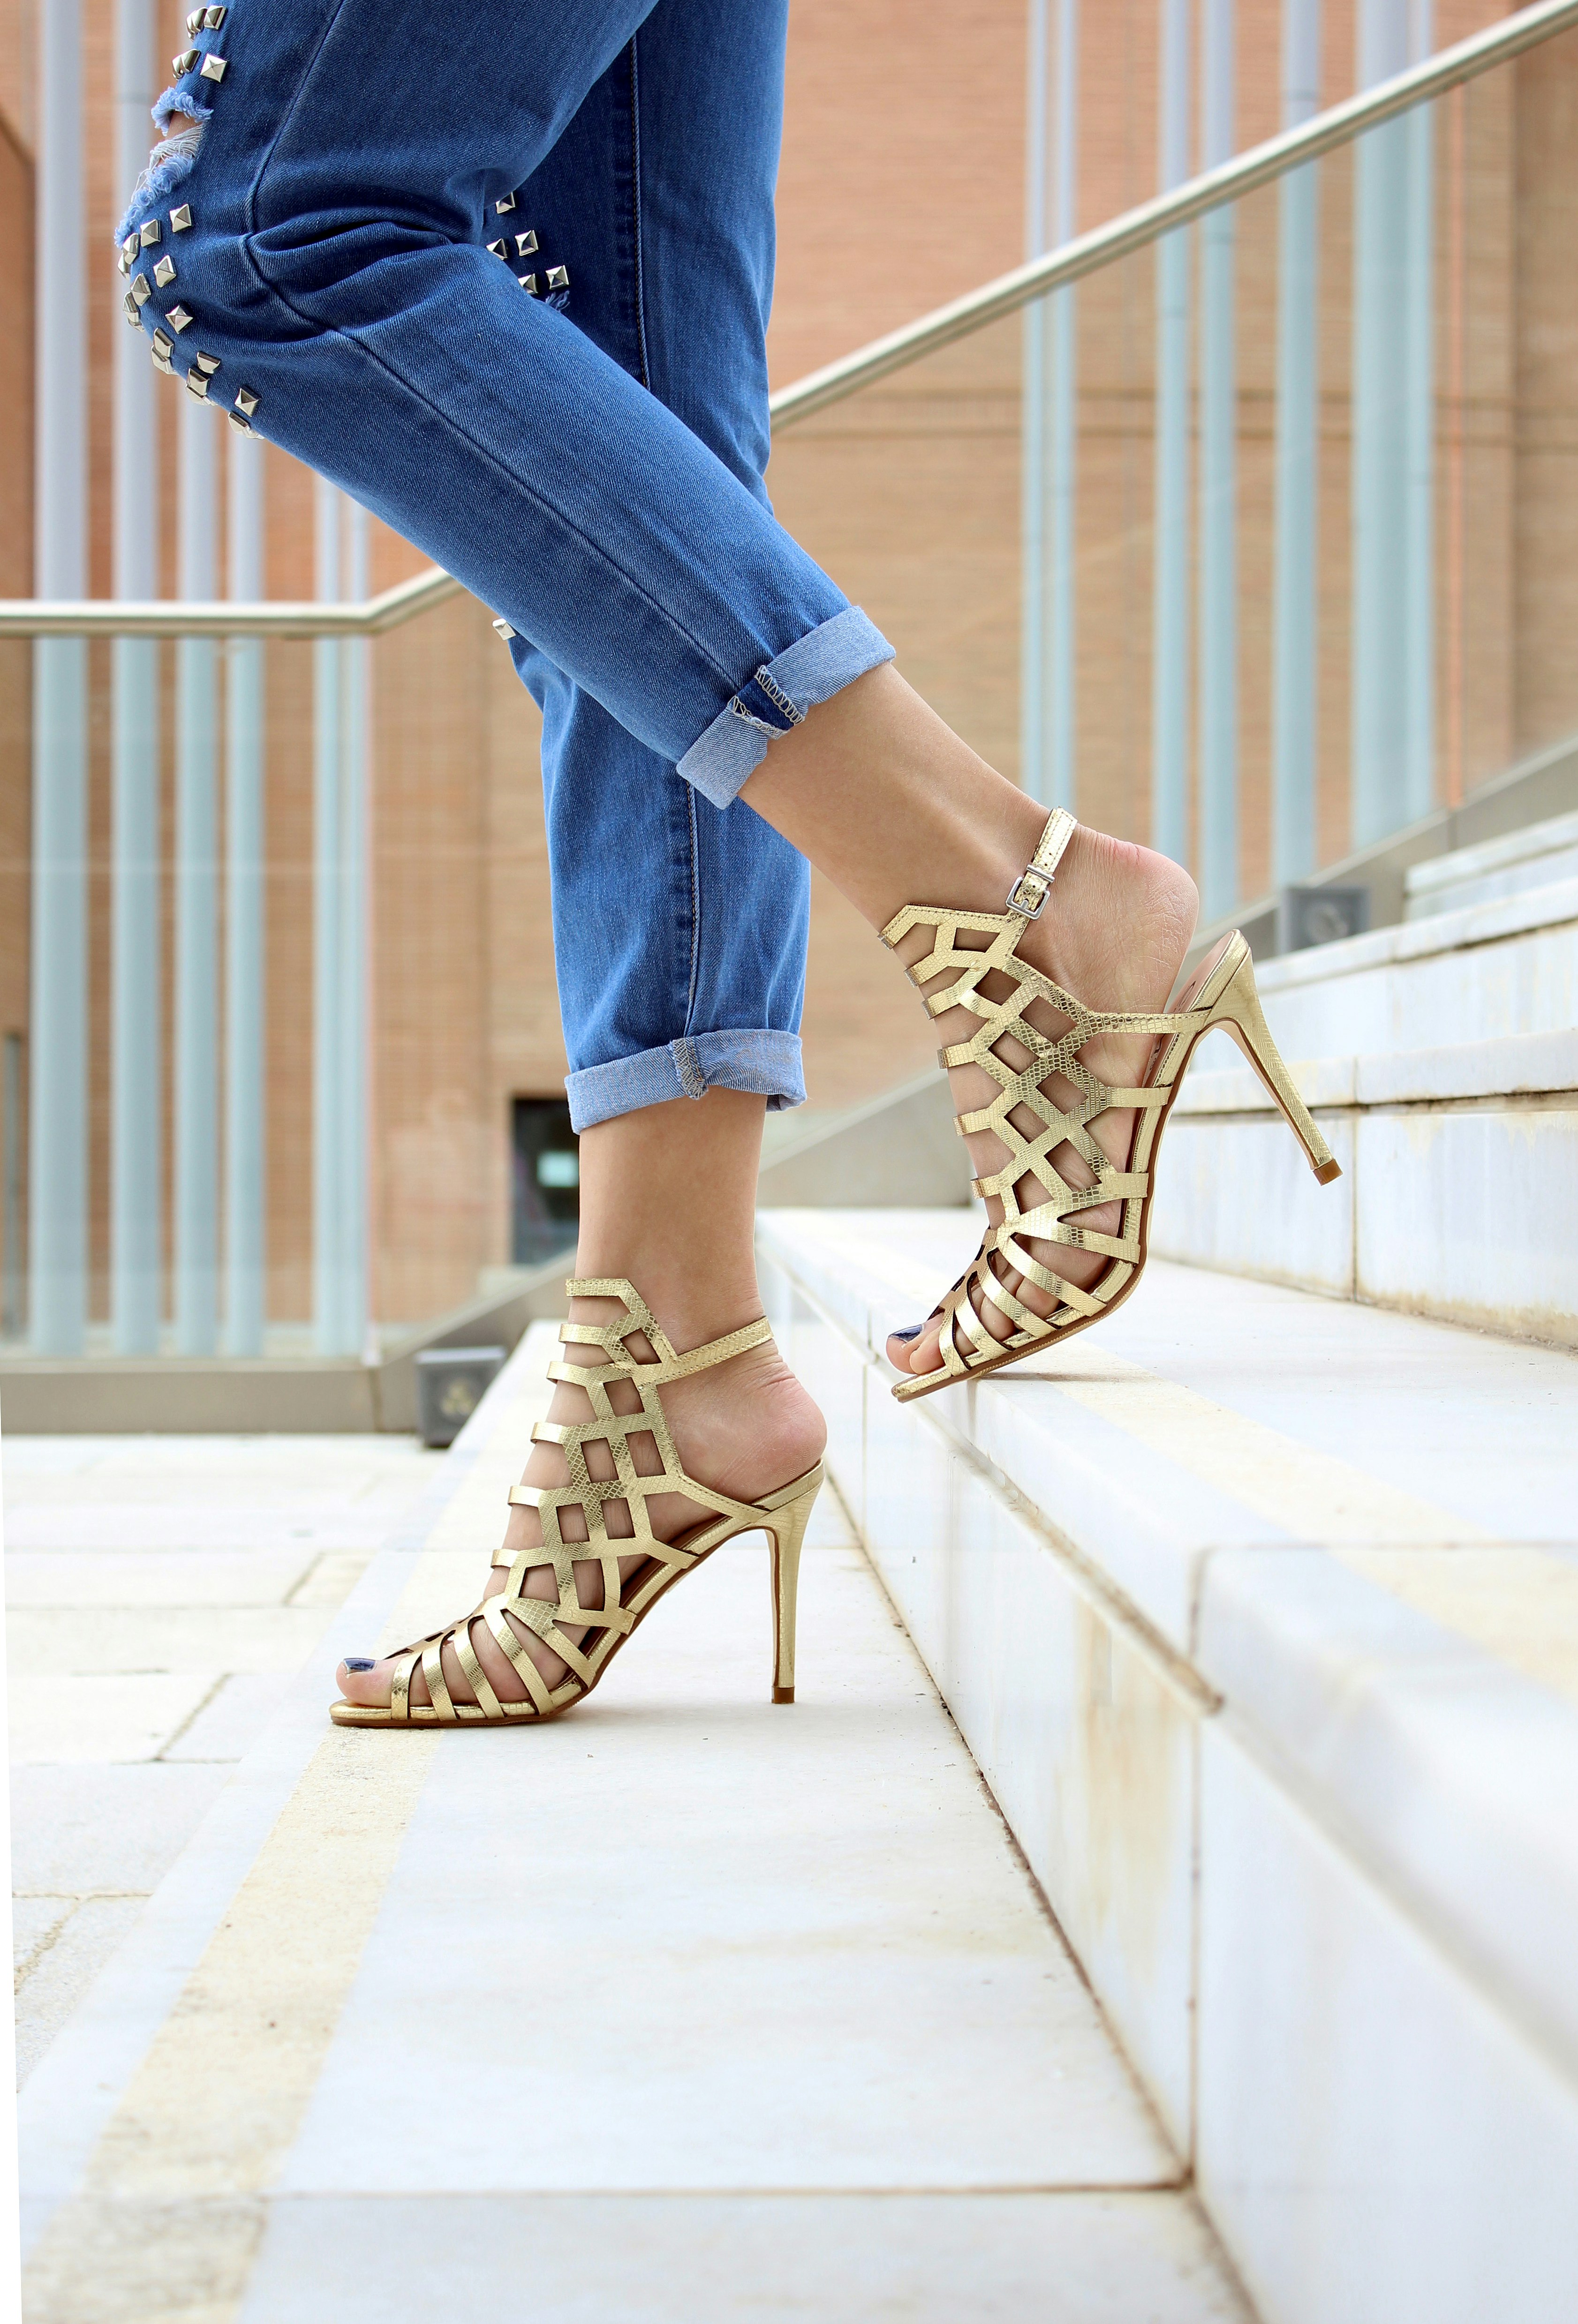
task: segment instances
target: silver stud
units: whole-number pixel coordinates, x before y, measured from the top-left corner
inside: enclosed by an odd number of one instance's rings
[[[123,248],[118,254],[117,264],[119,272],[124,276],[129,274],[133,261],[126,250]]]
[[[176,278],[176,268],[172,259],[166,254],[154,265],[153,279],[155,285],[161,288],[165,287]]]
[[[206,375],[210,377],[221,368],[221,359],[210,354],[199,350],[195,356],[196,368]]]
[[[504,197],[496,200],[494,206],[496,214],[504,215],[513,211],[518,204],[514,192]]]
[[[531,297],[539,296],[539,278],[534,272],[521,275],[517,278],[519,284]]]
[[[231,426],[244,435],[252,436],[254,432],[247,420],[233,409],[226,415]]]
[[[168,360],[173,350],[173,342],[161,328],[156,328],[152,335],[152,344],[156,356]]]
[[[550,290],[568,289],[569,281],[568,268],[561,265],[550,268],[548,272],[546,279],[547,288]]]
[[[208,382],[207,376],[194,369],[185,375],[185,384],[189,392],[199,400],[206,400],[208,392]]]
[[[507,642],[516,637],[517,632],[506,620],[501,617],[494,619],[492,625],[500,637]]]
[[[123,301],[124,312],[127,322],[134,327],[140,327],[140,308],[134,296],[128,291]]]
[[[256,392],[244,385],[238,388],[235,400],[235,406],[237,411],[250,418],[259,409],[260,398]]]
[[[172,329],[178,334],[185,330],[193,319],[189,312],[178,304],[168,310],[165,318]]]
[[[198,8],[189,13],[186,19],[186,30],[189,35],[194,35],[203,29],[204,9]]]
[[[202,10],[204,30],[217,31],[222,27],[228,12],[226,5],[210,5]]]
[[[195,49],[189,49],[174,56],[171,60],[172,72],[177,78],[182,78],[190,72],[197,64],[199,52]]]
[[[156,219],[152,219],[143,224],[140,231],[139,240],[141,246],[145,247],[157,245],[161,238],[159,224]]]
[[[216,83],[222,81],[226,69],[226,60],[210,53],[205,57],[201,65],[199,76]]]
[[[530,230],[515,236],[515,249],[517,256],[524,257],[533,254],[539,248],[537,233]]]
[[[152,359],[154,368],[165,375],[175,376],[174,368],[167,355],[161,355],[156,346],[151,350]]]
[[[170,221],[172,231],[179,232],[189,229],[192,225],[192,213],[189,204],[182,204],[172,209],[170,215]]]
[[[143,306],[152,296],[152,290],[146,276],[140,272],[132,279],[129,294],[138,309]]]
[[[487,243],[486,247],[490,253],[502,259],[508,256],[508,246],[506,241],[500,239]]]

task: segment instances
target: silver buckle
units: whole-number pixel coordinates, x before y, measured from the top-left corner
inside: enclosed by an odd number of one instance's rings
[[[1038,919],[1044,909],[1052,886],[1052,877],[1031,864],[1025,869],[1011,886],[1007,898],[1007,909],[1021,915],[1029,920]]]

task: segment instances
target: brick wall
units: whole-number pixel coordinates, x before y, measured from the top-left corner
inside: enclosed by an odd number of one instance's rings
[[[565,1069],[553,985],[535,715],[479,606],[459,599],[374,647],[376,1307],[386,1320],[418,1318],[470,1293],[480,1268],[508,1257],[510,1100],[557,1093]],[[1448,798],[1578,720],[1578,669],[1570,649],[1578,586],[1578,334],[1570,291],[1578,43],[1568,39],[1437,110],[1448,160],[1436,228],[1446,286],[1437,322],[1441,788]],[[771,368],[778,385],[1015,263],[1023,251],[1024,0],[793,0]],[[1015,318],[785,436],[770,478],[783,519],[895,640],[905,672],[981,752],[1012,776],[1019,766],[1020,323]],[[1144,837],[1149,816],[1153,269],[1141,257],[1080,292],[1077,732],[1081,813],[1111,829]],[[268,684],[269,1234],[272,1314],[300,1318],[310,1305],[311,825],[309,648],[272,649]],[[1239,275],[1243,880],[1251,891],[1267,878],[1276,196],[1241,206]],[[1349,162],[1324,168],[1321,330],[1321,842],[1328,860],[1347,844]],[[851,1104],[930,1064],[932,1030],[881,948],[826,881],[817,880],[804,1040],[813,1103]],[[1083,11],[1080,224],[1088,226],[1149,195],[1156,181],[1156,0],[1108,0]],[[110,0],[85,0],[91,306],[92,586],[107,594],[111,357],[119,286],[105,235],[114,210]],[[24,1026],[28,651],[0,646],[0,1019]],[[108,654],[96,649],[92,752],[95,1247],[100,1313],[107,1251]],[[33,0],[0,0],[0,221],[13,254],[30,251]],[[20,331],[0,346],[0,589],[27,590],[31,347]],[[310,595],[312,492],[304,471],[269,450],[267,588],[277,596]],[[1241,0],[1239,135],[1248,143],[1277,126],[1278,9],[1274,0]],[[1352,5],[1327,0],[1326,98],[1352,87]],[[414,572],[423,560],[375,527],[374,587]],[[1484,0],[1440,0],[1443,42],[1502,13]],[[161,549],[164,586],[175,587],[174,496],[165,490]],[[164,475],[174,478],[179,397],[161,399]],[[185,0],[171,0],[165,43],[178,45]]]

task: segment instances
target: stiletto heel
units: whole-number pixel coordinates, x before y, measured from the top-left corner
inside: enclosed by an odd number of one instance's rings
[[[1223,939],[1167,1012],[1095,1012],[1019,957],[1018,946],[1029,922],[1041,917],[1075,819],[1063,808],[1050,815],[1031,862],[1014,882],[1001,914],[907,905],[881,932],[891,948],[918,926],[933,930],[932,949],[907,967],[933,1017],[964,1008],[982,1021],[972,1039],[939,1051],[942,1066],[978,1065],[999,1084],[992,1105],[955,1118],[960,1136],[992,1130],[1008,1152],[1003,1167],[972,1183],[979,1195],[999,1199],[1003,1216],[986,1231],[977,1255],[927,1320],[941,1318],[938,1369],[902,1379],[891,1391],[899,1401],[915,1400],[960,1379],[981,1378],[1105,1318],[1132,1293],[1146,1263],[1157,1152],[1184,1073],[1203,1034],[1220,1023],[1236,1038],[1301,1143],[1317,1180],[1328,1184],[1342,1173],[1292,1082],[1265,1022],[1247,942],[1237,930]],[[1141,1086],[1109,1086],[1083,1062],[1082,1051],[1103,1034],[1157,1036]],[[1030,1240],[1096,1253],[1111,1262],[1087,1289],[1053,1273],[1025,1247]],[[1090,1124],[1109,1110],[1137,1116],[1125,1166],[1114,1162],[1090,1134]],[[1069,1222],[1108,1203],[1121,1204],[1120,1232],[1107,1235]],[[1092,1183],[1070,1185],[1049,1157],[1065,1144],[1081,1158]],[[1049,1316],[1029,1308],[1003,1279],[1011,1273],[1053,1302]],[[1076,1102],[1066,1111],[1044,1093],[1055,1075],[1073,1086]],[[1055,1039],[1029,1017],[1036,1002],[1068,1025]],[[993,1307],[1007,1331],[994,1335],[977,1307]],[[1047,1197],[1021,1208],[1019,1191],[1029,1182]],[[960,941],[965,934],[989,938],[983,946]],[[1029,1137],[1020,1125],[1027,1115],[1037,1124]]]
[[[1213,1021],[1223,1024],[1239,1045],[1302,1146],[1318,1183],[1328,1184],[1341,1176],[1341,1170],[1293,1083],[1267,1024],[1256,986],[1252,960],[1246,947],[1215,1007]]]
[[[589,1695],[617,1652],[660,1596],[730,1538],[762,1528],[774,1538],[775,1702],[793,1700],[796,1591],[799,1554],[808,1517],[825,1473],[821,1463],[756,1503],[737,1500],[687,1475],[677,1455],[659,1392],[664,1384],[710,1368],[771,1339],[766,1318],[699,1348],[678,1354],[632,1284],[623,1279],[572,1279],[566,1286],[569,1298],[618,1300],[623,1311],[612,1323],[566,1323],[558,1333],[566,1348],[598,1347],[608,1360],[597,1367],[555,1360],[548,1378],[584,1390],[594,1416],[582,1424],[535,1423],[531,1439],[563,1448],[570,1480],[560,1488],[514,1486],[508,1501],[538,1509],[543,1540],[537,1549],[496,1551],[491,1563],[509,1571],[506,1587],[458,1621],[398,1652],[388,1707],[334,1703],[330,1718],[344,1727],[532,1724],[562,1714]],[[682,1495],[714,1513],[674,1542],[658,1538],[648,1517],[647,1501],[658,1495]],[[500,1699],[482,1669],[471,1634],[476,1622],[484,1628],[528,1690],[521,1702]],[[521,1640],[529,1630],[566,1666],[566,1676],[550,1688]],[[604,1589],[600,1604],[581,1605],[574,1567],[599,1563]],[[655,1475],[637,1472],[629,1450],[632,1437],[650,1437],[661,1466]],[[610,1500],[623,1500],[633,1527],[630,1536],[609,1535],[605,1515]],[[443,1665],[446,1646],[471,1690],[471,1702],[453,1698]],[[615,1473],[605,1482],[591,1476],[585,1448],[605,1447]],[[554,1574],[555,1596],[528,1595],[529,1576],[547,1567]],[[639,1399],[634,1411],[615,1411],[608,1389],[627,1381]],[[558,1513],[576,1508],[586,1530],[582,1538],[566,1540]],[[430,1697],[427,1705],[411,1702],[411,1683],[419,1664]],[[638,1357],[625,1343],[639,1336],[654,1352]],[[644,1563],[622,1578],[620,1560],[640,1556]]]
[[[771,1570],[774,1630],[772,1702],[791,1704],[795,1699],[795,1658],[798,1581],[801,1552],[808,1523],[823,1479],[818,1471],[808,1487],[803,1480],[766,1499],[759,1507],[777,1512],[776,1522],[768,1528],[773,1536]]]

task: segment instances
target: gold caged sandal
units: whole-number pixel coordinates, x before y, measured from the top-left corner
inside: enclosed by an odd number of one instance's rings
[[[1000,1198],[1004,1214],[933,1314],[943,1318],[939,1369],[903,1379],[891,1391],[899,1401],[913,1400],[962,1379],[981,1378],[1105,1318],[1131,1294],[1145,1266],[1156,1158],[1167,1116],[1194,1049],[1208,1028],[1222,1024],[1238,1042],[1301,1144],[1319,1183],[1330,1183],[1341,1171],[1293,1084],[1265,1022],[1247,942],[1236,930],[1222,940],[1167,1013],[1094,1012],[1016,955],[1027,925],[1041,916],[1076,818],[1059,808],[1049,816],[1034,857],[1011,888],[1002,914],[907,905],[881,933],[891,948],[917,927],[934,930],[932,949],[906,970],[918,988],[948,980],[923,997],[933,1017],[962,1006],[982,1020],[971,1040],[939,1050],[941,1066],[981,1065],[1001,1092],[989,1107],[955,1117],[961,1137],[990,1130],[1009,1151],[1001,1169],[972,1182],[977,1194]],[[1101,1082],[1081,1061],[1080,1053],[1094,1038],[1114,1031],[1157,1035],[1144,1086],[1118,1088]],[[1056,1276],[1024,1247],[1029,1239],[1094,1252],[1111,1262],[1088,1290]],[[1119,1168],[1090,1134],[1090,1124],[1109,1109],[1137,1113],[1127,1168]],[[1121,1233],[1111,1236],[1078,1226],[1079,1213],[1116,1201],[1122,1202]],[[1025,1306],[1002,1277],[1011,1271],[1058,1303],[1047,1319]],[[1058,1174],[1050,1157],[1066,1144],[1088,1166],[1094,1184],[1074,1187]],[[1066,1111],[1042,1093],[1054,1074],[1074,1086],[1077,1102]],[[994,1337],[976,1310],[972,1293],[1013,1327],[1006,1337]],[[1056,1037],[1030,1019],[1036,1003],[1042,1016],[1067,1021]],[[1019,1125],[1027,1113],[1039,1125],[1027,1137]],[[1027,1179],[1035,1192],[1029,1208],[1019,1198]]]
[[[597,1345],[610,1360],[595,1367],[556,1360],[548,1378],[585,1390],[595,1416],[582,1424],[535,1423],[531,1439],[564,1448],[570,1479],[563,1487],[514,1486],[509,1502],[539,1509],[543,1538],[540,1548],[495,1552],[491,1564],[509,1570],[508,1585],[458,1621],[400,1651],[386,1709],[336,1702],[330,1718],[341,1726],[520,1725],[558,1717],[591,1693],[620,1647],[665,1592],[726,1541],[756,1529],[771,1536],[774,1634],[772,1702],[794,1702],[797,1578],[805,1532],[825,1473],[822,1463],[756,1503],[736,1501],[688,1476],[678,1458],[658,1391],[664,1384],[715,1366],[771,1338],[766,1318],[699,1348],[678,1355],[632,1286],[625,1279],[573,1279],[566,1285],[569,1297],[618,1299],[624,1312],[609,1324],[565,1323],[558,1335],[566,1347]],[[656,1538],[646,1513],[650,1496],[682,1494],[715,1513],[672,1544]],[[529,1690],[526,1701],[500,1701],[481,1668],[472,1641],[472,1625],[481,1621]],[[512,1625],[532,1631],[567,1666],[567,1677],[550,1690]],[[594,1559],[601,1563],[604,1598],[599,1607],[579,1603],[573,1566]],[[448,1644],[475,1699],[470,1703],[453,1700],[440,1660]],[[628,1440],[649,1434],[662,1465],[659,1474],[637,1474]],[[595,1442],[607,1445],[616,1474],[605,1482],[589,1475],[585,1447]],[[610,1536],[604,1511],[612,1500],[623,1500],[634,1528],[629,1537]],[[563,1538],[559,1512],[572,1504],[582,1512],[588,1537],[580,1543]],[[530,1574],[551,1567],[558,1599],[524,1595]],[[608,1389],[622,1380],[631,1382],[640,1400],[634,1412],[615,1411]],[[431,1700],[428,1706],[411,1702],[411,1679],[420,1664]],[[641,1334],[656,1353],[642,1360],[625,1343]],[[638,1555],[646,1562],[623,1582],[618,1561]]]

